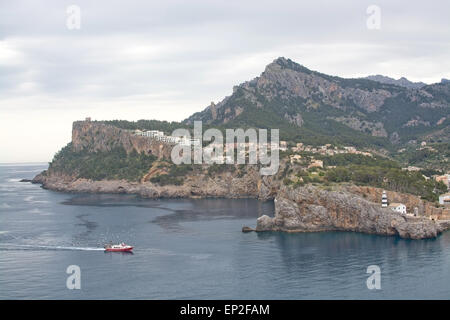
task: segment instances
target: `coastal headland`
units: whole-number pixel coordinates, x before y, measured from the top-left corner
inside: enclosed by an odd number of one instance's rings
[[[211,197],[230,198],[254,198],[264,201],[275,200],[275,214],[273,218],[266,216],[260,217],[257,222],[256,231],[314,232],[325,231],[352,231],[383,235],[395,235],[405,238],[416,239],[433,238],[450,227],[450,213],[448,209],[436,208],[432,203],[422,200],[416,196],[392,191],[388,191],[389,198],[404,202],[410,211],[416,210],[416,216],[403,215],[386,208],[381,208],[380,201],[383,189],[345,184],[326,186],[309,184],[300,186],[285,185],[284,181],[287,171],[292,169],[290,161],[282,159],[278,173],[272,176],[260,176],[257,165],[199,165],[183,170],[182,174],[175,174],[174,181],[160,178],[169,176],[174,167],[169,162],[168,157],[173,144],[141,136],[136,136],[132,131],[117,128],[111,125],[100,122],[88,121],[76,121],[73,126],[72,142],[69,146],[72,152],[84,152],[84,155],[112,152],[115,148],[122,147],[126,154],[136,153],[154,156],[150,167],[142,177],[134,181],[127,179],[92,179],[80,176],[80,171],[69,167],[70,161],[67,154],[55,158],[48,169],[35,177],[32,183],[39,183],[44,188],[57,191],[84,193],[122,193],[135,194],[147,198],[207,198]]]

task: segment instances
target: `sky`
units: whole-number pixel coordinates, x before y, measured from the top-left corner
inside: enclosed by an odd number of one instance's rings
[[[78,0],[14,1],[0,0],[0,163],[31,162],[48,162],[59,149],[71,141],[71,122],[89,117],[96,120],[123,119],[127,120],[150,119],[180,121],[231,94],[234,86],[258,76],[270,62],[282,55],[314,70],[343,77],[359,77],[375,74],[381,74],[396,78],[404,76],[413,81],[433,83],[450,77],[450,1],[371,1],[359,0],[337,1],[276,1],[222,0],[156,1]]]

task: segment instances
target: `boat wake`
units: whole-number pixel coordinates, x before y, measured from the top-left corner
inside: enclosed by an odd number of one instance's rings
[[[81,247],[59,246],[30,245],[10,244],[0,244],[0,250],[66,250],[87,251],[102,251],[106,250],[104,248],[96,247]]]

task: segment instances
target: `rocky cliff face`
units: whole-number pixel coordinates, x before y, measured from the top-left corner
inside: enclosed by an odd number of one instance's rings
[[[359,86],[344,86],[340,78],[328,76],[308,69],[288,59],[282,57],[277,59],[266,67],[264,71],[259,77],[235,87],[232,96],[226,98],[216,105],[212,104],[204,112],[193,115],[188,121],[199,119],[212,123],[225,123],[239,116],[247,105],[251,105],[261,109],[267,107],[273,102],[281,100],[287,104],[294,101],[307,109],[316,109],[319,105],[324,104],[342,110],[355,106],[367,112],[377,111],[383,104],[385,99],[399,94],[401,90],[394,86],[379,86],[369,90]],[[293,114],[291,108],[286,108],[285,115],[290,118],[297,116],[300,114]],[[240,103],[236,101],[237,95],[242,95],[244,99]],[[239,113],[234,109],[240,109]]]
[[[438,222],[422,217],[417,218],[404,216],[387,209],[382,209],[379,205],[348,193],[324,191],[311,186],[294,189],[282,186],[275,199],[275,214],[274,219],[264,215],[257,220],[257,231],[315,232],[320,231],[350,231],[384,235],[397,235],[404,238],[418,239],[435,237],[447,227],[445,223]]]
[[[170,154],[173,145],[145,137],[133,135],[130,131],[122,129],[109,125],[102,124],[101,122],[81,121],[77,121],[73,123],[72,136],[72,144],[75,152],[76,151],[86,150],[90,152],[101,151],[110,151],[115,148],[122,147],[129,153],[135,150],[139,153],[152,154],[160,158],[170,158]]]
[[[216,104],[212,104],[203,111],[195,114],[184,121],[191,124],[195,119],[214,124],[239,124],[244,123],[261,127],[280,128],[289,124],[302,128],[302,133],[309,129],[316,135],[320,134],[343,138],[346,132],[340,126],[338,130],[321,131],[317,130],[324,126],[332,128],[342,124],[352,130],[354,136],[370,135],[398,143],[409,141],[411,134],[422,135],[432,133],[443,128],[450,123],[449,111],[450,103],[450,85],[446,83],[427,85],[409,83],[406,79],[390,82],[365,79],[347,79],[328,75],[314,71],[281,56],[268,65],[259,77],[234,87],[233,94]],[[424,112],[431,107],[434,112]]]
[[[123,180],[111,180],[95,181],[64,175],[57,173],[49,173],[45,172],[38,175],[33,179],[33,183],[37,183],[42,184],[43,188],[59,191],[68,192],[99,193],[120,193],[137,194],[143,197],[150,198],[204,198],[211,197],[234,198],[256,198],[262,200],[270,200],[274,198],[279,185],[279,181],[271,177],[260,175],[257,167],[249,167],[245,175],[241,176],[231,172],[226,172],[215,175],[212,177],[205,173],[187,175],[182,185],[172,185],[160,186],[149,181],[137,182],[131,182]]]
[[[441,220],[445,220],[450,219],[450,209],[440,208],[442,207],[437,208],[431,203],[427,201],[420,199],[420,197],[409,194],[407,194],[386,190],[388,199],[390,203],[396,202],[405,204],[408,212],[414,213],[416,207],[418,215],[430,217]],[[375,203],[380,203],[383,189],[365,186],[350,186],[345,188],[345,191],[352,193],[364,198],[369,201]]]
[[[161,185],[150,182],[151,178],[160,174],[167,173],[167,168],[161,167],[161,163],[170,163],[170,156],[173,144],[162,142],[147,137],[135,136],[132,132],[99,122],[83,121],[78,121],[73,123],[72,140],[72,147],[75,152],[81,151],[94,152],[100,151],[107,152],[119,147],[124,148],[127,153],[135,152],[155,155],[163,161],[156,161],[139,182],[132,182],[124,180],[105,180],[96,181],[83,178],[73,174],[50,168],[35,177],[31,182],[41,184],[45,188],[58,191],[69,192],[108,193],[123,193],[138,194],[144,197],[155,198],[206,197],[247,198],[257,198],[263,200],[273,199],[280,181],[271,176],[260,176],[258,166],[247,166],[245,171],[235,170],[229,170],[212,175],[208,174],[208,166],[204,165],[200,171],[188,172],[183,177],[184,181],[182,185]]]

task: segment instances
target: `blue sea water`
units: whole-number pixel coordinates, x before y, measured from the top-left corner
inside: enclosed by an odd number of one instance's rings
[[[0,165],[0,299],[446,299],[450,298],[450,231],[433,240],[404,240],[399,238],[340,232],[291,234],[275,233],[241,233],[242,225],[254,226],[257,216],[273,213],[273,203],[249,199],[149,200],[130,195],[97,195],[60,193],[42,189],[37,185],[18,181],[23,178],[31,178],[46,167],[45,165]],[[122,241],[136,246],[133,254],[103,252],[102,245],[110,241]],[[378,265],[381,270],[381,290],[369,290],[365,282],[369,276],[366,272],[369,265]],[[78,265],[81,271],[81,290],[68,290],[66,268],[71,265]]]

